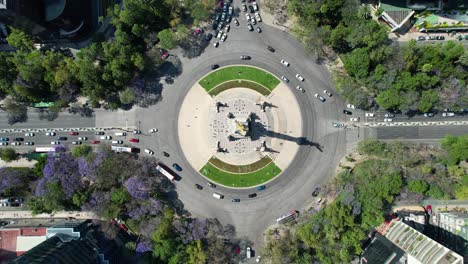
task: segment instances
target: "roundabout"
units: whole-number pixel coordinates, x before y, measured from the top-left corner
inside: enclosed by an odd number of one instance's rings
[[[346,131],[337,129],[331,126],[331,122],[342,122],[346,119],[341,112],[346,103],[335,95],[324,103],[319,102],[313,95],[326,89],[333,91],[328,70],[324,66],[318,65],[304,51],[303,46],[285,32],[265,26],[262,34],[252,39],[249,32],[240,30],[230,38],[229,44],[215,49],[210,47],[199,57],[192,59],[180,57],[184,72],[171,84],[165,84],[162,94],[163,100],[155,106],[138,109],[135,115],[142,118],[142,130],[153,127],[160,128],[159,133],[141,138],[142,144],[158,151],[167,151],[172,156],[159,158],[166,164],[177,163],[184,169],[180,174],[180,181],[175,182],[178,197],[184,204],[184,208],[196,217],[217,218],[222,224],[230,224],[235,227],[237,236],[246,238],[258,245],[266,228],[276,222],[276,218],[292,210],[304,211],[313,201],[312,192],[315,187],[322,184],[333,172],[347,149]],[[236,159],[234,150],[228,150],[232,157],[228,157],[223,153],[219,153],[209,125],[216,112],[216,101],[234,105],[235,99],[228,95],[235,92],[248,102],[257,102],[258,96],[274,106],[265,108],[266,122],[268,134],[266,147],[277,148],[282,141],[282,147],[272,161],[257,155],[258,151],[248,151],[239,163],[231,164]],[[242,62],[246,66],[261,69],[272,75],[277,83],[268,95],[239,84],[238,77],[229,79],[219,79],[208,91],[199,83],[212,72],[209,67],[215,63],[221,66],[219,70],[229,67],[237,67]],[[273,164],[281,170],[279,176],[248,183],[250,187],[234,186],[228,182],[222,183],[215,188],[209,187],[207,177],[201,175],[200,171],[207,165],[235,175],[244,175],[250,179],[256,178],[246,173],[257,171],[257,166],[263,167]],[[306,80],[301,84],[307,92],[298,92],[295,88],[297,82],[293,78],[299,72]],[[209,94],[214,87],[223,83],[238,83],[222,91]],[[278,77],[283,75],[291,78],[290,84],[280,83]],[[272,53],[265,48],[271,43],[275,43],[276,52]],[[282,58],[291,62],[291,67],[284,67],[280,62]],[[220,200],[212,197],[214,192],[224,195],[226,199]],[[250,55],[252,60],[242,61],[238,58],[243,55]],[[261,191],[255,190],[257,185],[266,185],[266,189]],[[279,129],[281,121],[286,121],[286,129]],[[242,84],[252,81],[246,77],[242,77]],[[279,112],[272,118],[268,118],[269,112]],[[195,183],[204,186],[202,190],[195,189]],[[252,192],[258,192],[255,198],[248,198]],[[238,203],[231,202],[232,197],[240,199]],[[251,106],[245,105],[259,110],[261,106]],[[289,111],[295,112],[291,119]],[[220,182],[219,178],[212,181]],[[230,128],[227,133],[233,133]]]
[[[286,139],[290,137],[300,137],[302,132],[302,121],[298,103],[290,89],[271,74],[258,68],[245,66],[229,66],[212,72],[206,75],[195,84],[189,91],[182,104],[178,121],[178,134],[181,148],[186,158],[193,168],[209,180],[225,187],[236,188],[245,188],[263,184],[273,179],[281,174],[293,160],[298,150],[298,145]]]

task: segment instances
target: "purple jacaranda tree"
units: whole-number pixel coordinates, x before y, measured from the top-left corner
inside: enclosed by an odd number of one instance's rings
[[[110,192],[105,192],[97,190],[95,190],[91,195],[87,203],[82,206],[82,210],[87,211],[91,211],[97,213],[99,216],[103,212],[105,208],[109,205],[111,198]]]
[[[153,215],[153,216],[158,214],[162,212],[164,206],[162,202],[153,198],[150,198],[148,202],[143,204],[139,205],[133,209],[128,212],[128,216],[131,218],[135,219],[139,219],[143,217]]]
[[[147,242],[138,242],[136,248],[136,252],[139,253],[143,253],[147,252],[152,251],[151,245],[150,247]]]
[[[200,219],[196,218],[194,219],[178,219],[173,222],[173,226],[177,233],[178,233],[182,243],[187,244],[195,240],[198,240],[204,238],[208,231],[208,221],[205,219]]]
[[[135,177],[131,177],[126,181],[125,181],[124,185],[131,196],[134,198],[142,200],[148,199],[149,195],[150,186],[143,179],[133,176]]]
[[[22,186],[23,182],[18,172],[15,171],[7,168],[0,168],[0,194],[4,192],[5,190],[13,188]]]

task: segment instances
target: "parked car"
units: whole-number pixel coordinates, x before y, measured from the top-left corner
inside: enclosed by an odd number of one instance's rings
[[[256,29],[257,32],[260,33],[262,32],[261,28],[257,26]]]
[[[6,138],[2,137],[1,139],[0,137],[0,141],[9,141],[9,138]]]
[[[216,42],[215,41],[213,45],[216,49],[219,45],[219,42],[217,41]]]
[[[281,76],[281,80],[282,80],[287,83],[289,82],[289,79],[284,76]]]
[[[365,116],[368,117],[375,117],[375,114],[373,113],[365,113]]]
[[[314,197],[317,197],[321,189],[320,187],[316,187],[312,193],[313,198]]]
[[[303,93],[305,93],[305,90],[300,86],[296,86],[296,89],[302,92]]]
[[[242,4],[241,7],[242,11],[245,12],[247,11],[247,6],[244,4]]]
[[[11,143],[12,146],[18,146],[22,144],[19,142],[15,142],[17,141]]]
[[[266,189],[266,186],[264,185],[260,186],[259,185],[256,189],[260,191]]]
[[[195,186],[198,190],[202,190],[203,188],[201,185],[197,184],[195,184]]]
[[[241,55],[240,58],[242,60],[249,60],[252,58],[250,56],[246,55]]]
[[[135,130],[134,129],[133,134],[141,134],[142,133],[141,130]]]
[[[254,25],[258,24],[257,23],[255,17],[251,17],[251,23]]]
[[[432,117],[435,115],[432,113],[424,113],[424,117]]]
[[[207,185],[212,188],[216,188],[216,185],[210,182],[207,182]]]
[[[273,47],[269,46],[267,46],[267,49],[272,52],[275,52],[275,49]]]
[[[251,16],[249,14],[245,14],[245,15],[247,22],[250,22],[251,20]]]
[[[239,26],[239,21],[235,18],[233,21],[236,26]]]
[[[0,145],[3,146],[7,146],[8,144],[8,142],[0,142]]]
[[[343,113],[348,115],[352,115],[352,112],[347,110],[343,110]]]
[[[255,13],[255,18],[256,18],[258,22],[262,22],[262,20],[258,12]]]
[[[233,7],[231,6],[229,6],[228,11],[228,15],[232,15],[233,13]]]
[[[249,23],[247,24],[249,31],[253,31],[254,30],[252,25]]]
[[[223,42],[226,40],[227,36],[227,35],[228,34],[224,33],[221,38],[220,40]]]
[[[395,115],[390,113],[386,113],[384,116],[388,118],[392,118],[396,116]]]
[[[442,113],[442,116],[445,117],[451,117],[455,116],[455,113],[451,112],[446,112]]]
[[[255,1],[252,3],[254,11],[258,11],[258,6],[256,2]]]
[[[251,258],[251,249],[252,248],[248,247],[247,246],[246,251],[247,258]]]
[[[152,128],[147,131],[150,133],[154,133],[158,132],[158,129],[156,128]]]
[[[357,107],[351,104],[347,104],[347,108],[353,109],[357,109],[355,108]]]
[[[23,138],[17,137],[19,138],[14,138],[14,141],[24,141],[24,138]]]
[[[423,36],[420,36],[416,39],[419,41],[424,41],[427,39]]]
[[[54,132],[46,132],[45,135],[48,136],[54,136],[57,134]]]
[[[258,257],[257,255],[256,262],[259,263],[261,259],[261,258],[260,254]]]
[[[135,138],[130,138],[129,141],[135,143],[139,143],[139,139]]]
[[[70,132],[69,131],[69,135],[74,136],[80,134],[78,132],[74,131]]]
[[[226,25],[224,30],[226,33],[230,31],[230,25]]]
[[[149,155],[153,155],[154,153],[155,152],[149,149],[144,149],[144,152]]]
[[[389,118],[385,118],[384,121],[385,122],[393,122],[393,119]]]
[[[207,41],[210,41],[212,39],[213,35],[212,33],[208,33],[205,37],[206,42]]]
[[[216,38],[220,39],[222,37],[223,33],[220,28],[216,36]]]
[[[286,60],[281,60],[281,64],[282,64],[287,67],[290,65],[289,62],[285,61]]]
[[[236,198],[234,198],[230,201],[233,202],[240,202],[240,199]]]
[[[298,80],[303,81],[304,81],[304,79],[301,75],[297,74],[295,75]]]
[[[248,196],[249,198],[253,198],[257,196],[257,194],[255,193],[250,194]]]
[[[163,154],[165,157],[169,157],[170,156],[169,153],[168,153],[164,151]]]
[[[174,166],[172,167],[178,171],[182,171],[182,168],[176,163],[175,163],[171,166]]]
[[[349,121],[354,122],[359,122],[360,117],[359,119],[359,117],[354,117],[349,119],[351,120]]]
[[[445,37],[443,36],[436,36],[436,39],[439,40],[445,40]]]
[[[36,134],[32,133],[25,133],[25,136],[28,137],[32,137]]]
[[[330,91],[325,90],[322,92],[330,97],[332,97],[332,93],[328,92]]]
[[[319,100],[322,102],[325,102],[325,98],[320,95],[319,95],[317,92],[314,96]]]

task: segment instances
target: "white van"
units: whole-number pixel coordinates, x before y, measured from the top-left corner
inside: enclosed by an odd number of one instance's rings
[[[115,132],[115,136],[126,136],[126,132]]]
[[[213,197],[218,199],[222,199],[225,197],[222,195],[217,193],[213,193]]]

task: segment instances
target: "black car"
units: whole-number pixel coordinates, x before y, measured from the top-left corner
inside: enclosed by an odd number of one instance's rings
[[[67,137],[61,136],[57,138],[59,139],[57,140],[67,140]]]
[[[202,190],[203,188],[201,185],[197,184],[195,184],[195,186],[198,190]]]
[[[312,192],[312,196],[315,197],[317,197],[320,191],[320,187],[316,187],[314,191]]]
[[[436,40],[445,40],[445,37],[443,36],[436,36]]]
[[[267,49],[272,52],[275,52],[275,49],[273,47],[269,46],[267,46]]]
[[[248,196],[249,198],[253,198],[257,196],[257,194],[255,193],[250,194]]]
[[[216,13],[215,21],[219,21],[221,18],[221,14],[220,13]]]
[[[214,70],[220,67],[219,66],[218,64],[213,64],[212,66],[211,64],[211,69]]]
[[[14,141],[24,141],[24,138],[15,138]]]
[[[240,199],[236,198],[234,198],[230,201],[235,202],[240,202]]]
[[[163,152],[163,154],[165,157],[169,157],[170,156],[169,153],[165,152]]]
[[[208,41],[210,41],[212,39],[213,35],[210,33],[209,33],[205,36],[205,40]]]
[[[175,163],[171,166],[173,166],[173,168],[180,172],[181,170],[182,172],[182,168],[176,163]]]
[[[249,56],[245,55],[241,55],[240,58],[242,60],[249,60],[252,58]]]
[[[250,5],[247,7],[250,9],[250,13],[254,13],[255,12],[253,7],[254,6]]]
[[[207,182],[207,184],[209,187],[216,188],[216,185],[210,182]]]
[[[347,110],[343,110],[343,113],[348,115],[352,115],[352,112]]]

